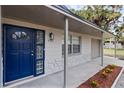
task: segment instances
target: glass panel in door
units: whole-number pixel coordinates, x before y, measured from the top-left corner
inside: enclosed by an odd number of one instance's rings
[[[36,36],[36,75],[43,74],[44,72],[44,32],[42,31],[37,31]]]

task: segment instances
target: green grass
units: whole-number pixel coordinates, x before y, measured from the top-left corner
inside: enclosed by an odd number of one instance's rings
[[[114,56],[114,49],[104,49],[104,53],[105,55]],[[118,51],[116,53],[118,57],[124,57],[124,49],[119,49],[115,50]]]

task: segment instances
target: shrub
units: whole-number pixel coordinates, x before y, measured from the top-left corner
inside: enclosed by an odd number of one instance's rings
[[[107,73],[111,73],[113,70],[109,68],[106,68],[105,71]]]
[[[92,87],[99,87],[99,83],[97,81],[93,80],[92,80],[90,84],[91,84]]]
[[[115,64],[111,64],[113,65],[109,65],[111,66],[108,68],[113,69],[117,66]]]
[[[104,71],[101,73],[101,77],[103,78],[106,78],[108,74]]]

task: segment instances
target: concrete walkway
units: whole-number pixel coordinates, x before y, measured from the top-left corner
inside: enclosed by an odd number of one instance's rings
[[[116,85],[115,88],[124,88],[124,70],[123,72]]]
[[[98,58],[91,61],[93,62],[86,62],[88,63],[78,65],[74,67],[68,69],[68,82],[67,87],[72,88],[78,87],[81,83],[85,82],[85,81],[96,73],[100,70],[107,65],[110,64],[116,64],[122,66],[124,66],[124,61],[120,60],[110,57],[104,57],[104,65],[103,67],[101,66],[100,65],[100,58]],[[36,88],[59,88],[63,87],[63,71],[57,73],[50,75],[49,75],[45,77],[40,78],[30,81],[27,82],[19,85],[14,86],[14,87],[19,88],[33,88],[31,87]]]

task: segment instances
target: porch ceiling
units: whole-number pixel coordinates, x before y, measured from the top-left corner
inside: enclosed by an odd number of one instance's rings
[[[64,19],[65,15],[56,11],[45,6],[39,5],[5,5],[3,6],[2,7],[2,17],[5,18],[10,18],[23,21],[28,22],[29,22],[41,25],[52,27],[56,28],[63,29],[64,32]],[[98,31],[98,29],[96,29],[86,24],[80,22],[71,18],[69,18],[69,30],[75,32],[81,33],[88,34],[95,36],[101,36],[101,31]]]

